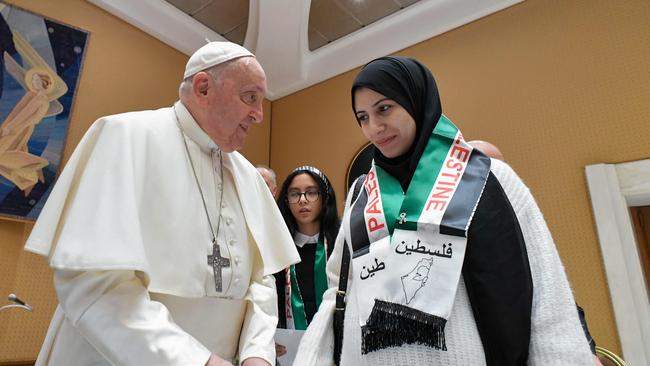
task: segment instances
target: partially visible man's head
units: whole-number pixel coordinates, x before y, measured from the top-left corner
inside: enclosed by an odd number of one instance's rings
[[[179,89],[179,96],[199,125],[224,152],[230,152],[242,148],[252,123],[261,123],[263,116],[263,102],[266,92],[266,76],[261,66],[252,54],[244,48],[229,42],[211,42],[197,51],[190,58],[186,67],[185,78]]]
[[[478,140],[468,141],[468,144],[475,148],[479,150],[489,157],[492,158],[504,161],[504,157],[500,150],[493,144],[486,141]]]
[[[274,198],[276,197],[277,189],[276,174],[271,168],[261,165],[256,166],[258,171],[263,178],[269,189]]]

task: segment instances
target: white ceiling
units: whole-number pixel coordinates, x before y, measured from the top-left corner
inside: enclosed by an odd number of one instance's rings
[[[312,51],[309,48],[308,32],[311,0],[250,0],[248,12],[248,22],[243,45],[256,55],[266,72],[268,83],[267,99],[275,100],[362,65],[374,58],[390,54],[523,1],[519,0],[422,0]],[[227,40],[218,33],[164,0],[87,0],[148,33],[189,56],[208,41]],[[371,4],[373,0],[354,0]]]

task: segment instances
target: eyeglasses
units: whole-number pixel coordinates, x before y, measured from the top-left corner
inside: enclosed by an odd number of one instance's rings
[[[319,199],[319,197],[321,192],[317,190],[308,190],[310,191],[302,192],[294,191],[288,192],[287,196],[287,200],[289,204],[294,204],[298,203],[303,195],[305,196],[305,200],[308,202],[313,202]]]

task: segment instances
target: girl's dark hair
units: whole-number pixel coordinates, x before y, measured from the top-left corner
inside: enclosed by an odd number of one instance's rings
[[[318,184],[320,192],[320,198],[322,201],[321,210],[319,215],[320,225],[320,234],[324,236],[328,243],[328,252],[332,251],[340,225],[337,208],[335,192],[332,188],[328,178],[319,170],[311,166],[302,166],[293,170],[285,179],[281,187],[277,201],[278,207],[291,234],[293,236],[297,229],[297,223],[289,207],[287,199],[289,185],[297,175],[304,174],[310,175]]]

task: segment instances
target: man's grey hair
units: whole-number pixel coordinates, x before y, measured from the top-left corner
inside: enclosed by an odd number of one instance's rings
[[[274,181],[277,181],[277,176],[274,170],[267,166],[263,165],[257,165],[256,168],[266,170],[270,174]]]
[[[218,87],[222,84],[225,78],[225,77],[232,68],[242,65],[240,61],[253,57],[245,56],[230,60],[221,64],[216,65],[201,71],[207,72],[213,79]],[[179,96],[189,96],[191,91],[193,78],[197,74],[195,74],[183,79],[179,87]]]

